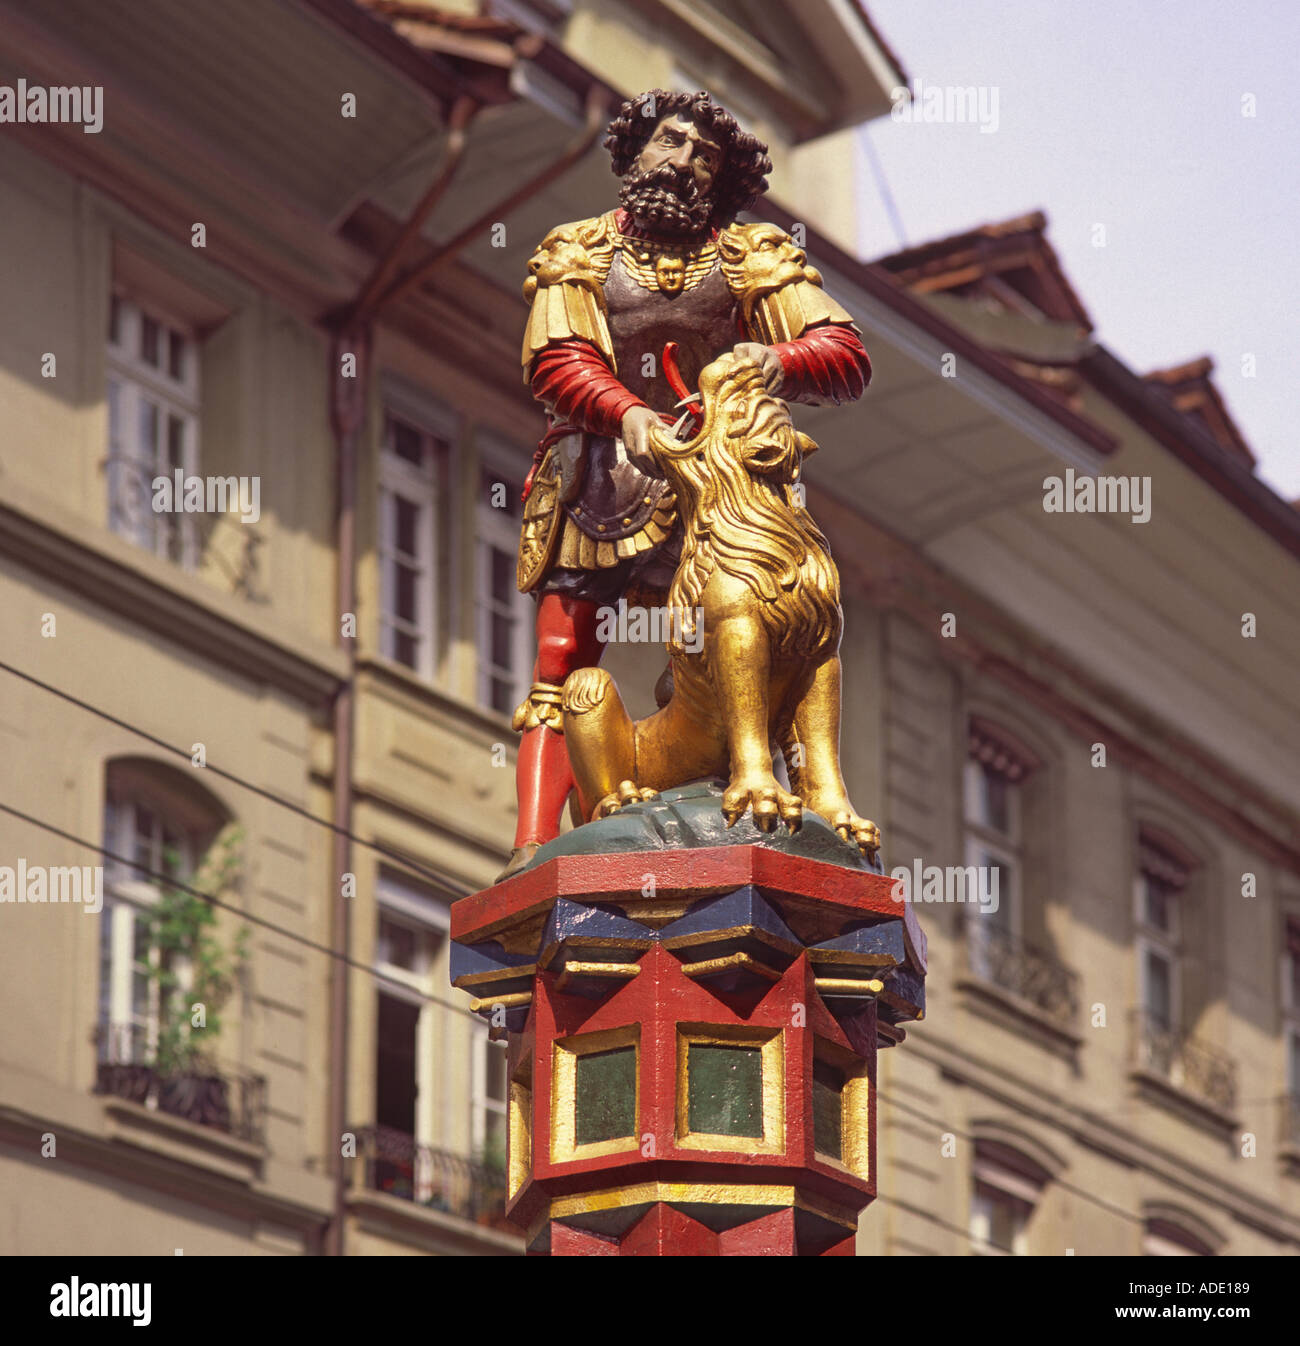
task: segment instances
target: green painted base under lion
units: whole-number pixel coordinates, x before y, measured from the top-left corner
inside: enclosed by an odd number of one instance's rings
[[[822,817],[805,809],[800,829],[792,833],[782,824],[769,834],[757,829],[749,812],[729,829],[720,808],[725,782],[715,779],[697,781],[670,789],[645,802],[626,806],[606,818],[580,826],[541,847],[520,872],[531,870],[555,857],[711,847],[752,845],[871,873],[885,872],[878,852],[873,865],[855,846],[841,839]]]

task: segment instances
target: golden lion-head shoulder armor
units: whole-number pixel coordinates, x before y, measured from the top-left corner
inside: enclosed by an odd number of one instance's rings
[[[808,263],[807,254],[788,233],[771,223],[762,222],[753,224],[733,224],[717,236],[722,271],[731,292],[740,304],[742,320],[754,338],[768,345],[794,339],[810,326],[827,321],[853,325],[850,315],[822,289],[822,275]]]
[[[614,252],[614,221],[611,213],[555,227],[548,233],[530,259],[528,265],[529,274],[523,285],[523,297],[531,304],[539,287],[564,283],[599,289],[609,274]]]
[[[603,286],[613,261],[615,224],[613,213],[559,226],[548,233],[528,263],[529,274],[523,285],[524,299],[532,305],[521,352],[525,382],[529,379],[533,358],[551,341],[579,338],[592,343],[615,370],[615,359],[605,309]]]

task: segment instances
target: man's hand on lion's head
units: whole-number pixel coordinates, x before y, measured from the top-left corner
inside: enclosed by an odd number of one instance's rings
[[[656,477],[663,477],[663,472],[655,458],[650,445],[651,432],[664,428],[659,415],[645,405],[638,405],[629,409],[621,421],[621,437],[629,460],[645,474]]]
[[[750,361],[759,367],[767,392],[774,394],[779,393],[783,381],[784,373],[780,359],[771,348],[755,342],[742,342],[733,347],[733,353],[740,359]]]

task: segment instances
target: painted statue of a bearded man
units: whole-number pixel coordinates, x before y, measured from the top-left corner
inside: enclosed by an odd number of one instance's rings
[[[600,661],[599,611],[618,603],[661,605],[678,564],[682,539],[673,497],[664,479],[645,473],[647,425],[678,420],[680,397],[663,366],[665,345],[676,342],[681,378],[693,390],[703,367],[730,348],[759,362],[767,388],[788,402],[837,403],[858,398],[870,379],[870,362],[848,313],[821,289],[821,279],[791,237],[774,225],[735,223],[767,189],[767,148],[703,93],[653,91],[625,102],[604,140],[622,184],[619,210],[553,229],[530,261],[523,294],[532,306],[521,351],[525,378],[550,419],[525,491],[517,583],[537,599],[537,656],[530,693],[515,714],[514,727],[522,732],[517,771],[519,814],[514,853],[503,877],[526,864],[540,845],[555,837],[573,781],[561,729],[560,690],[569,673]]]

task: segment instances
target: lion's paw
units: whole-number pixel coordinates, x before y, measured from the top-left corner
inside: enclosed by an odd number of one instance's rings
[[[799,797],[784,790],[772,775],[750,779],[734,779],[723,794],[722,811],[729,827],[735,824],[748,810],[752,810],[754,824],[762,832],[773,832],[780,821],[793,833],[801,826],[803,805]]]
[[[865,854],[873,857],[881,846],[881,835],[878,827],[874,822],[861,818],[850,810],[841,810],[832,813],[827,819],[831,826],[842,839],[856,846]]]
[[[638,787],[632,781],[622,781],[617,790],[603,797],[596,805],[592,814],[592,822],[619,811],[621,808],[655,798],[658,792],[650,789]]]

